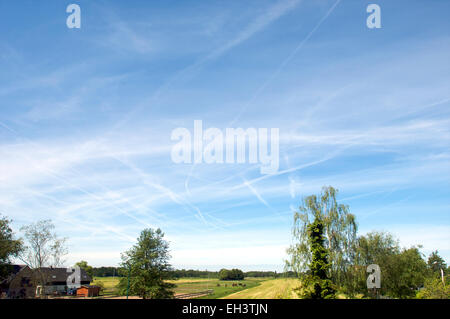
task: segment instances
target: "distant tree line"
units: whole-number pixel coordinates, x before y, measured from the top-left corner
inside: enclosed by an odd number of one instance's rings
[[[216,271],[199,270],[195,270],[189,269],[190,270],[182,269],[177,269],[172,271],[175,278],[191,278],[195,277],[204,278],[218,278],[218,272]]]
[[[249,271],[244,273],[245,277],[259,277],[259,278],[263,277],[282,278],[295,278],[299,276],[296,272],[292,271],[279,272],[275,271]]]
[[[94,277],[112,277],[114,276],[121,277],[124,275],[119,271],[120,267],[93,267],[92,269],[92,273]]]
[[[108,267],[104,266],[100,267],[93,267],[88,265],[83,261],[76,264],[84,269],[87,273],[93,277],[121,277],[126,276],[126,272],[123,272],[120,267]],[[198,270],[190,269],[176,269],[171,271],[174,278],[219,278],[219,271]],[[244,277],[273,278],[294,278],[299,277],[297,273],[293,271],[280,272],[272,271],[249,271],[244,273]]]
[[[190,270],[182,269],[177,269],[173,270],[174,278],[219,278],[219,272],[217,271],[198,270],[188,269]],[[276,278],[295,278],[299,276],[293,271],[288,271],[279,273],[275,271],[249,271],[244,273],[244,277],[267,277]]]
[[[196,270],[188,269],[190,270],[182,269],[176,269],[170,271],[170,272],[174,278],[195,278],[193,277],[200,278],[218,278],[218,272],[202,270]],[[93,275],[96,277],[113,277],[111,276],[123,277],[127,275],[125,270],[120,267],[93,267]]]

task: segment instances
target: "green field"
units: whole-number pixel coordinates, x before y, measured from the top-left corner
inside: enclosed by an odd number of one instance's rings
[[[293,289],[300,286],[300,282],[298,279],[290,278],[282,279],[273,279],[264,281],[256,287],[248,289],[243,290],[235,293],[226,295],[223,299],[294,299],[298,298]]]
[[[249,277],[241,281],[221,281],[216,278],[209,279],[207,278],[181,278],[177,280],[171,280],[170,282],[176,284],[175,294],[186,294],[205,291],[211,289],[215,292],[214,293],[203,297],[198,297],[198,299],[290,299],[294,299],[298,298],[297,294],[292,290],[300,286],[300,280],[293,278],[253,278]],[[103,282],[104,290],[101,297],[110,298],[118,296],[116,286],[119,282],[120,277],[94,277],[93,285]],[[342,300],[348,297],[343,294],[339,294],[335,297]],[[233,283],[241,284],[243,285],[232,286]],[[361,295],[355,298],[361,298]]]
[[[169,281],[176,285],[175,294],[186,294],[205,291],[212,289],[215,293],[199,298],[206,299],[216,299],[245,290],[257,287],[263,282],[272,278],[246,278],[245,280],[237,281],[221,281],[215,278],[211,279],[205,278],[179,278],[181,279]],[[95,277],[92,284],[95,285],[102,281],[104,287],[103,296],[108,297],[117,296],[117,291],[116,286],[119,282],[119,277]],[[238,285],[234,286],[233,287],[233,283]]]
[[[120,277],[94,277],[94,282],[93,280],[92,285],[98,285],[100,281],[101,282],[103,283],[104,287],[104,289],[102,295],[106,297],[110,296],[114,296],[117,295],[117,291],[116,287],[119,282]]]
[[[178,286],[174,289],[177,294],[181,294],[188,293],[204,291],[210,289],[214,290],[214,293],[207,296],[200,297],[199,299],[215,299],[223,297],[227,295],[258,286],[265,279],[253,278],[246,278],[245,280],[237,281],[223,281],[216,279],[207,279],[199,280],[195,278],[186,278],[173,282]],[[234,287],[233,284],[237,284]]]

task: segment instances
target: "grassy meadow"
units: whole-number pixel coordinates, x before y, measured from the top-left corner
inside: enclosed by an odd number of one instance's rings
[[[103,285],[104,289],[102,295],[105,297],[111,296],[115,296],[117,295],[117,291],[116,286],[118,285],[120,277],[94,277],[94,282],[93,280],[92,285],[99,285],[100,281]]]
[[[170,282],[176,284],[175,294],[186,294],[204,291],[211,289],[215,292],[214,293],[200,298],[201,299],[216,299],[225,297],[229,295],[236,295],[236,298],[247,298],[245,297],[239,297],[239,292],[243,292],[249,290],[253,290],[261,286],[267,288],[262,288],[267,290],[269,286],[265,283],[273,281],[273,278],[253,278],[249,277],[239,281],[222,281],[216,278],[181,278],[177,280],[171,280]],[[94,277],[93,285],[99,285],[101,282],[104,287],[102,297],[110,297],[117,296],[118,294],[116,287],[120,279],[119,277]],[[282,289],[280,285],[277,285],[278,288]],[[232,284],[238,284],[235,286]]]
[[[298,298],[293,289],[300,286],[300,280],[293,278],[282,278],[278,279],[274,279],[266,280],[262,282],[258,286],[240,291],[235,293],[229,294],[223,297],[223,299],[294,299]]]
[[[252,278],[246,278],[245,280],[235,281],[222,281],[217,279],[209,280],[205,287],[205,283],[202,283],[202,290],[206,290],[205,288],[214,290],[214,293],[206,296],[200,297],[197,299],[216,299],[221,298],[230,294],[233,294],[237,292],[256,287],[260,285],[262,281],[266,280],[268,279]],[[175,290],[176,293],[185,289],[189,289],[195,285],[191,283],[176,283],[177,287]],[[233,283],[238,285],[234,286],[233,287]]]

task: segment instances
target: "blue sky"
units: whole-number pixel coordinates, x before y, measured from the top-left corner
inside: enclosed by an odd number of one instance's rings
[[[69,238],[68,264],[83,259],[94,265],[118,265],[120,253],[129,248],[144,227],[161,227],[170,242],[175,267],[212,269],[228,266],[250,269],[282,269],[285,252],[291,241],[292,216],[302,196],[318,193],[324,184],[339,188],[339,202],[348,204],[358,220],[360,234],[373,230],[391,231],[406,246],[421,244],[426,255],[436,249],[450,262],[450,26],[448,1],[356,1],[350,0],[200,1],[45,1],[1,1],[0,11],[0,212],[14,219],[14,228],[42,219],[53,219],[59,234]],[[205,127],[228,128],[280,128],[280,168],[277,174],[262,175],[256,164],[174,164],[171,160],[171,131],[179,126],[192,130],[194,120],[202,120]],[[82,29],[66,28],[66,6],[73,2],[81,5]],[[366,28],[366,6],[372,2],[381,6],[382,29]]]

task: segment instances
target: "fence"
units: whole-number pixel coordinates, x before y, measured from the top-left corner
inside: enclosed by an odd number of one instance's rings
[[[175,299],[189,299],[204,296],[214,293],[214,290],[211,289],[207,290],[198,292],[182,294],[179,294],[175,296]]]

